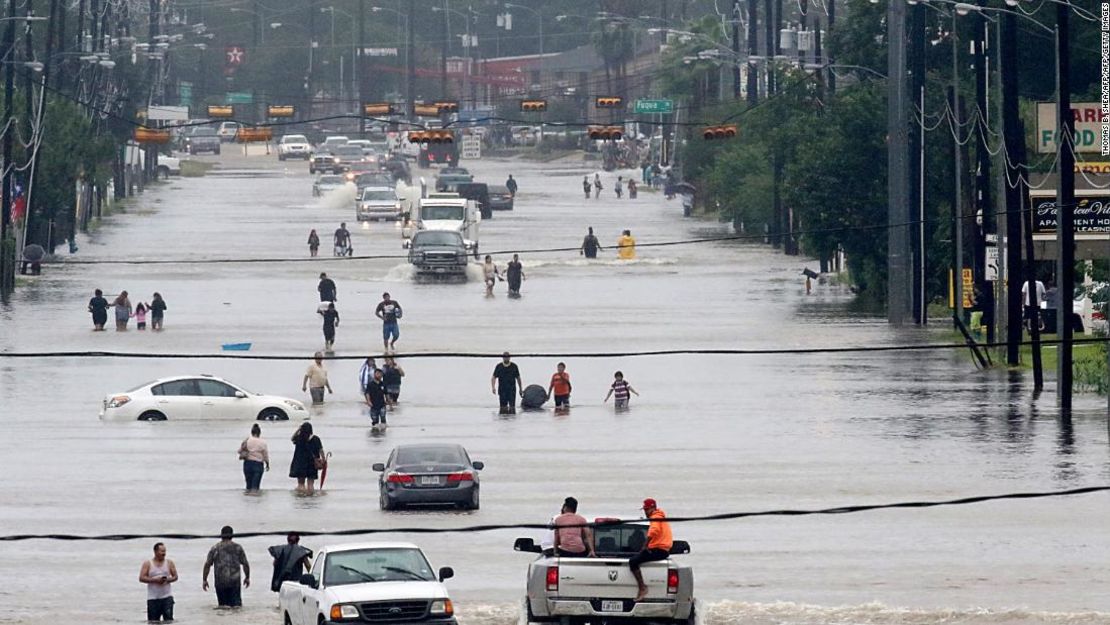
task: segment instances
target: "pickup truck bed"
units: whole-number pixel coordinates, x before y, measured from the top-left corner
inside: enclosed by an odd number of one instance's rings
[[[595,528],[595,548],[600,556],[594,558],[564,557],[542,554],[529,565],[525,611],[528,622],[572,625],[651,621],[695,625],[695,600],[693,594],[693,571],[689,566],[675,561],[673,557],[660,561],[645,563],[640,569],[649,592],[643,600],[636,601],[638,586],[627,561],[635,551],[627,548],[628,536],[644,526],[626,525],[610,529]],[[530,539],[517,539],[517,551],[539,551]],[[688,553],[688,544],[677,541],[672,553]],[[606,552],[605,545],[612,545],[614,537],[618,546]]]

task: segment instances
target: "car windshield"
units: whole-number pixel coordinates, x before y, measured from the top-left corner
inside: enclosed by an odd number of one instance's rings
[[[201,127],[196,127],[193,131],[192,136],[216,136],[217,132],[214,128],[205,126]]]
[[[469,175],[469,171],[464,168],[453,168],[449,167],[441,170],[441,175]]]
[[[440,205],[426,205],[421,207],[421,218],[425,220],[451,220],[462,221],[464,218],[464,207],[460,206]]]
[[[361,148],[357,146],[343,146],[336,149],[335,153],[340,156],[351,157],[359,157],[363,156]]]
[[[152,385],[158,381],[150,381],[145,383],[144,383],[128,390],[124,393],[133,393]]]
[[[319,179],[319,184],[342,184],[344,181],[342,177],[337,175],[330,175],[326,176],[321,176]]]
[[[418,464],[444,464],[467,465],[466,459],[458,447],[450,446],[410,446],[398,448],[395,465],[400,466]],[[438,234],[452,234],[450,233],[434,233]],[[458,239],[452,239],[456,244]]]
[[[367,174],[359,175],[357,181],[360,186],[367,186],[377,184],[385,186],[392,186],[392,177],[388,174],[377,172],[373,172]]]
[[[371,549],[344,551],[328,554],[324,568],[323,583],[325,587],[330,586],[390,581],[436,581],[430,565],[420,550],[413,548],[380,548]]]
[[[303,135],[289,135],[282,138],[283,143],[307,143],[307,138]]]
[[[414,240],[414,246],[455,246],[462,245],[461,235],[455,232],[441,231],[424,231],[417,234]]]
[[[492,194],[509,194],[508,188],[503,186],[498,185],[488,186],[488,192]]]
[[[396,199],[394,192],[390,190],[382,189],[364,189],[361,198],[362,201],[369,201],[392,202]]]

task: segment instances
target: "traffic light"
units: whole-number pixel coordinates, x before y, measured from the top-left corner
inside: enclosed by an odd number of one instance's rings
[[[623,106],[623,98],[618,96],[600,96],[595,98],[595,106],[599,109],[607,108],[611,109],[620,108]]]
[[[588,130],[588,135],[591,140],[620,140],[623,136],[623,129],[619,126],[591,126]]]
[[[454,132],[450,130],[425,130],[423,131],[410,131],[408,137],[409,143],[428,144],[454,144]]]
[[[397,113],[396,108],[392,103],[385,102],[387,103],[368,103],[363,105],[363,112],[365,116],[389,116]]]
[[[137,143],[144,144],[164,144],[169,142],[171,138],[170,131],[166,130],[155,129],[144,127],[137,127],[134,131],[134,139]]]
[[[457,101],[437,101],[433,103],[439,114],[449,113],[457,113],[459,109],[459,105]]]
[[[273,118],[292,118],[295,114],[295,107],[291,105],[271,105],[267,107],[267,116]]]
[[[207,115],[211,118],[230,118],[234,116],[234,108],[230,105],[207,105]]]
[[[523,112],[543,112],[547,110],[547,104],[546,100],[540,99],[530,99],[520,101],[520,110]]]
[[[241,126],[237,131],[235,137],[236,141],[241,143],[258,142],[266,142],[272,140],[273,132],[271,127],[249,127]]]
[[[439,117],[439,107],[434,104],[413,103],[413,116],[432,117]]]
[[[707,127],[703,129],[702,134],[704,140],[713,140],[733,138],[737,135],[737,126],[733,124],[734,125],[723,125]]]

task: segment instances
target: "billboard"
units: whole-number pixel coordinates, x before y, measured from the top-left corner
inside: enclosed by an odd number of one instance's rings
[[[1110,134],[1110,128],[1106,127],[1110,120],[1103,117],[1100,104],[1096,102],[1072,103],[1071,108],[1075,124],[1075,152],[1100,153],[1103,142]],[[1055,139],[1056,129],[1056,104],[1052,102],[1038,102],[1037,107],[1037,151],[1041,153],[1055,152],[1057,148]]]

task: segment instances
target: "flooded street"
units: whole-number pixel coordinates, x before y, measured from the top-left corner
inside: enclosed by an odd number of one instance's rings
[[[488,384],[496,359],[404,357],[423,352],[564,354],[653,350],[814,348],[952,342],[947,327],[895,329],[882,318],[853,313],[848,289],[819,285],[806,297],[800,270],[818,265],[753,243],[723,242],[641,248],[636,261],[620,262],[610,247],[627,227],[641,244],[732,234],[729,225],[682,218],[680,203],[643,190],[637,200],[615,199],[611,174],[601,200],[583,200],[580,181],[594,166],[497,160],[463,161],[479,181],[500,185],[511,172],[520,184],[515,210],[481,223],[482,253],[520,250],[526,276],[520,300],[509,299],[503,282],[488,299],[475,266],[466,284],[417,284],[403,255],[399,226],[389,223],[357,224],[350,196],[313,199],[306,164],[229,154],[208,177],[174,179],[145,194],[83,241],[73,261],[308,257],[307,235],[315,227],[323,241],[320,260],[294,263],[94,264],[48,267],[0,311],[0,351],[115,351],[155,354],[216,354],[223,343],[251,342],[251,354],[298,356],[299,360],[128,358],[0,359],[0,401],[6,433],[0,445],[6,483],[0,494],[0,533],[216,533],[227,523],[239,531],[327,530],[546,522],[572,494],[586,517],[637,515],[642,498],[654,497],[671,517],[788,508],[813,508],[1079,487],[1110,483],[1105,399],[1080,395],[1071,427],[1061,427],[1050,392],[1032,404],[1025,374],[976,370],[967,351],[627,357],[516,358],[526,384],[546,385],[560,359],[575,383],[569,415],[543,410],[502,417]],[[675,524],[675,537],[689,541],[702,617],[708,625],[875,623],[1110,623],[1110,499],[1096,495],[931,509]],[[103,397],[164,376],[209,373],[259,392],[309,401],[299,384],[313,352],[323,347],[316,284],[323,270],[338,284],[336,357],[381,352],[381,324],[372,313],[384,290],[405,307],[397,349],[407,376],[387,433],[371,434],[358,386],[358,359],[327,363],[334,392],[310,417],[332,459],[325,493],[298,497],[288,473],[295,422],[261,424],[273,462],[259,496],[246,496],[236,451],[251,421],[105,422],[96,417]],[[60,542],[0,542],[0,623],[140,623],[145,605],[138,572],[154,541]],[[454,566],[456,578],[447,582],[463,625],[515,625],[530,555],[512,552],[513,538],[539,532],[386,534],[421,545],[435,566]],[[458,442],[483,463],[481,511],[378,511],[376,462],[384,462],[393,446],[415,442]],[[254,573],[241,612],[216,611],[214,595],[201,591],[201,566],[213,540],[165,541],[182,579],[173,587],[179,621],[192,624],[280,624],[265,548],[283,537],[242,539]],[[85,306],[97,287],[110,298],[125,288],[136,303],[158,290],[168,303],[164,332],[93,332]],[[330,258],[331,234],[342,220],[351,228],[355,255],[398,255],[394,259],[340,261]],[[601,401],[619,368],[639,394],[623,414]],[[607,248],[596,262],[570,252],[526,252],[579,245],[590,225]],[[305,538],[309,549],[351,538]]]

